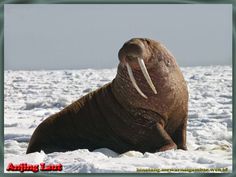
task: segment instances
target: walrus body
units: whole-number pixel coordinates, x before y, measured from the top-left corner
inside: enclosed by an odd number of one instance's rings
[[[164,46],[158,42],[147,39],[132,39],[124,44],[124,46],[120,49],[119,54],[120,63],[118,67],[117,74],[114,80],[101,88],[84,96],[61,111],[51,116],[42,122],[36,129],[31,138],[27,151],[29,153],[43,150],[46,153],[57,152],[61,152],[78,149],[87,149],[92,150],[100,148],[108,148],[120,153],[132,150],[143,152],[153,152],[179,148],[186,150],[186,132],[188,105],[188,93],[186,83],[180,70],[174,58]],[[143,58],[150,76],[157,91],[154,93],[147,83],[143,74],[135,60],[137,56]],[[124,64],[131,66],[133,74],[142,93],[143,94],[139,94],[130,80],[128,72]]]

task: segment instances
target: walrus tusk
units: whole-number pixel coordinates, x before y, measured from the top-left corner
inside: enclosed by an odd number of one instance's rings
[[[131,81],[133,85],[140,95],[146,99],[147,99],[147,97],[140,89],[136,83],[135,79],[133,75],[133,73],[131,69],[131,68],[127,62],[126,64],[127,70]]]
[[[157,93],[156,89],[151,79],[147,70],[144,62],[143,59],[138,58],[138,62],[144,76],[152,90],[153,90],[154,94],[158,94]]]

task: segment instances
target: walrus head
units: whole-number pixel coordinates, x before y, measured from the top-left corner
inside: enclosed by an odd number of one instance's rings
[[[142,38],[134,38],[124,43],[118,54],[121,66],[126,67],[128,72],[129,77],[134,87],[141,96],[147,99],[148,98],[142,91],[139,87],[134,76],[133,71],[137,71],[141,70],[141,71],[145,78],[147,83],[150,87],[155,95],[157,92],[156,88],[153,83],[152,79],[149,74],[148,70],[150,69],[150,70],[155,67],[160,69],[163,70],[163,67],[159,64],[161,60],[167,60],[163,63],[171,64],[169,59],[174,58],[172,54],[160,43],[156,41],[150,39]],[[160,65],[159,67],[157,66]]]

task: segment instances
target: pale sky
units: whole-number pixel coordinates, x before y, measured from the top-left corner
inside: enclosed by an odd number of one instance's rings
[[[9,4],[4,6],[4,55],[5,69],[18,70],[66,69],[99,68],[113,68],[117,67],[118,61],[118,52],[124,42],[134,37],[142,37],[154,39],[164,43],[176,58],[177,62],[180,66],[219,65],[232,65],[232,5],[228,4],[220,5],[206,5],[194,4],[184,5],[138,4],[90,5],[75,4],[65,5],[47,4],[43,5],[35,4]]]

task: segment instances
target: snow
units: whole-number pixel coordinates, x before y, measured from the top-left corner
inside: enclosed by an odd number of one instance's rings
[[[137,169],[197,169],[228,168],[228,172],[232,171],[232,66],[200,66],[198,67],[189,67],[181,68],[188,84],[190,97],[189,106],[189,117],[187,131],[187,141],[188,151],[178,150],[171,150],[163,152],[151,153],[143,153],[135,151],[130,151],[123,154],[118,154],[109,149],[103,148],[90,152],[86,149],[80,149],[63,153],[55,152],[50,154],[46,154],[42,151],[39,153],[25,154],[28,143],[31,136],[36,127],[45,119],[52,114],[59,111],[82,96],[98,88],[111,81],[116,76],[116,69],[109,69],[95,70],[91,69],[81,70],[66,70],[34,71],[17,71],[5,70],[5,76],[4,89],[5,93],[4,114],[4,149],[5,153],[4,157],[5,173],[8,163],[21,164],[19,163],[38,164],[44,162],[47,164],[55,164],[60,163],[64,166],[62,173],[102,173],[113,172],[118,173],[129,172],[137,172]]]

